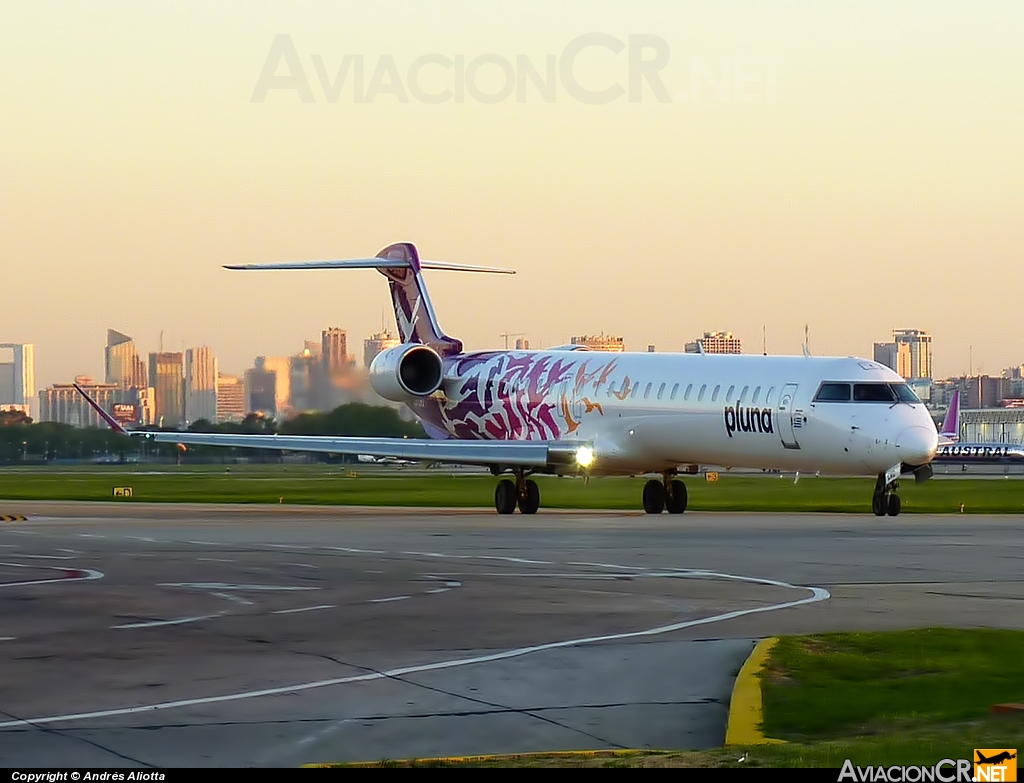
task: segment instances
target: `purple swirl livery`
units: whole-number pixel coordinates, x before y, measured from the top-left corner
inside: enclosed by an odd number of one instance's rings
[[[610,379],[618,364],[613,358],[588,356],[584,361],[571,354],[564,358],[548,353],[493,351],[462,354],[463,343],[442,333],[423,283],[419,255],[412,243],[396,243],[379,252],[378,258],[399,260],[408,266],[378,270],[387,278],[402,342],[425,344],[444,358],[445,399],[416,400],[408,403],[432,438],[507,440],[559,440],[576,434],[585,415],[603,415],[603,406],[587,397],[588,390],[593,394]]]

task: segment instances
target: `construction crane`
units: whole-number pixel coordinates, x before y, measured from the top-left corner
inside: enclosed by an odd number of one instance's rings
[[[504,338],[504,347],[507,351],[508,347],[508,337],[518,337],[525,336],[526,333],[503,333],[498,336]]]

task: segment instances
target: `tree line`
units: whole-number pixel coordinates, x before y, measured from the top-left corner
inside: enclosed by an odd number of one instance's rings
[[[243,457],[260,461],[279,461],[282,452],[271,450],[189,446],[183,451],[175,444],[153,443],[140,438],[123,435],[105,426],[80,428],[54,422],[34,422],[22,412],[0,412],[0,464],[33,463],[72,460],[95,461],[124,461],[138,459],[174,459],[178,461],[225,461]],[[240,422],[212,422],[201,419],[191,424],[186,431],[201,433],[217,433],[426,438],[421,424],[404,421],[393,408],[352,402],[328,412],[305,413],[282,422],[253,412]],[[139,431],[177,432],[173,428],[139,427]],[[328,455],[315,455],[323,461],[351,461],[355,458],[332,458]]]

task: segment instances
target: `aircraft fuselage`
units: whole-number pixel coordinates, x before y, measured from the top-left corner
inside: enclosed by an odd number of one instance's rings
[[[876,476],[899,463],[918,467],[930,461],[938,442],[935,426],[922,403],[885,400],[836,401],[815,400],[822,382],[856,384],[863,397],[864,387],[883,385],[906,382],[886,367],[863,359],[711,354],[612,353],[567,351],[494,351],[467,353],[445,359],[443,387],[437,394],[408,403],[432,436],[462,439],[569,441],[591,444],[596,458],[591,474],[627,474],[670,470],[680,465],[711,465]]]

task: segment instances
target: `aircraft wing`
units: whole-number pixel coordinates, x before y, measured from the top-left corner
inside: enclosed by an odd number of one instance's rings
[[[147,432],[133,431],[126,434],[156,442],[201,446],[231,447],[378,457],[389,457],[406,460],[444,462],[455,464],[498,465],[540,467],[548,465],[551,451],[549,442],[529,441],[476,441],[386,438],[279,435],[221,434],[178,432]]]
[[[448,440],[318,436],[129,431],[101,407],[76,383],[76,388],[111,428],[121,433],[159,443],[275,450],[393,458],[415,461],[425,461],[467,465],[541,467],[573,460],[582,444],[556,441],[526,441]]]

